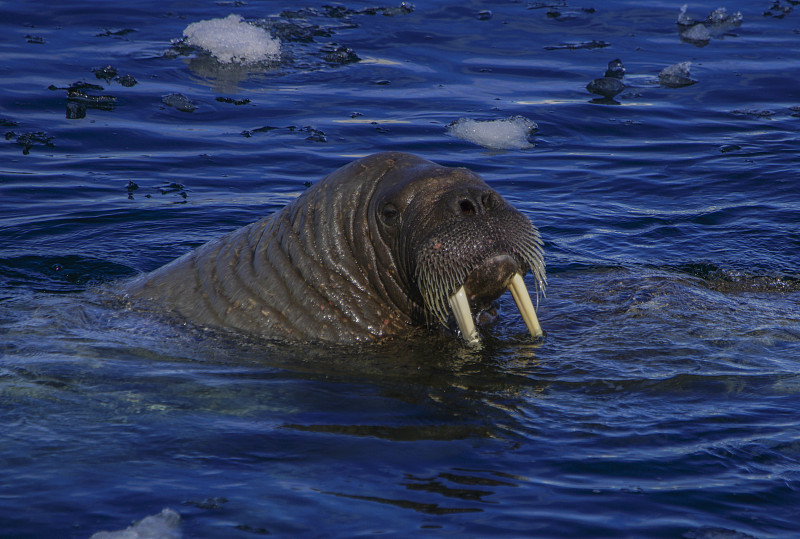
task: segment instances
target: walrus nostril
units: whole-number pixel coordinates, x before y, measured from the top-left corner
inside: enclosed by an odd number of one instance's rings
[[[477,213],[474,203],[468,199],[465,199],[460,202],[460,207],[462,215],[473,215]]]
[[[497,199],[493,192],[487,192],[482,194],[480,198],[482,206],[486,210],[490,210],[497,205]]]

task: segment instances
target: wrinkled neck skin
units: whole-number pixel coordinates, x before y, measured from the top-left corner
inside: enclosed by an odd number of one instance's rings
[[[294,201],[275,214],[208,243],[164,266],[120,285],[120,290],[129,300],[151,302],[158,309],[165,307],[196,324],[220,327],[281,340],[356,343],[410,332],[415,325],[410,313],[414,310],[400,284],[394,254],[381,238],[374,215],[370,215],[371,202],[383,176],[394,162],[384,154],[352,163],[313,185]]]
[[[276,252],[284,253],[300,278],[296,279],[287,271],[281,271],[280,280],[288,283],[287,287],[306,287],[305,291],[294,290],[292,296],[310,320],[298,320],[292,324],[294,334],[321,332],[323,339],[336,342],[366,341],[409,332],[415,324],[414,313],[419,310],[406,292],[398,270],[395,246],[391,238],[385,238],[375,210],[379,190],[394,180],[393,173],[402,179],[395,169],[395,159],[382,153],[367,163],[357,162],[337,171],[313,186],[296,201],[277,214],[263,236],[272,236],[256,256],[272,259],[277,258]]]

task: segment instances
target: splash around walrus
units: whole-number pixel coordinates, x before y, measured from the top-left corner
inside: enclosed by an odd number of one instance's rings
[[[480,336],[473,314],[486,310],[509,289],[532,337],[543,335],[523,277],[530,271],[538,289],[544,291],[545,277],[542,240],[535,226],[477,175],[464,168],[445,167],[411,154],[388,152],[361,158],[329,174],[280,211],[208,243],[162,267],[120,285],[122,293],[132,302],[144,302],[179,314],[195,324],[232,329],[261,337],[295,341],[324,341],[347,344],[408,335],[424,326],[450,328],[471,343],[479,342]]]

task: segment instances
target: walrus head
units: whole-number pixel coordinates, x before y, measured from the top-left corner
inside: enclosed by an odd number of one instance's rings
[[[531,270],[540,291],[545,289],[545,277],[542,242],[539,233],[530,220],[512,206],[478,176],[464,168],[443,167],[416,157],[399,154],[404,166],[390,168],[380,180],[380,186],[372,199],[371,210],[375,215],[381,239],[395,255],[399,276],[421,306],[422,314],[426,321],[435,320],[446,326],[452,315],[464,339],[472,343],[479,339],[472,313],[487,309],[505,290],[510,290],[532,337],[542,336],[542,331],[523,279],[527,272]],[[403,178],[393,178],[396,170]],[[407,163],[413,157],[417,163]]]

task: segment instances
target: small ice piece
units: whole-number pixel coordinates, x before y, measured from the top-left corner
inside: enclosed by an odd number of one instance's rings
[[[138,82],[132,75],[128,74],[121,77],[116,81],[124,87],[131,87],[135,86]]]
[[[691,61],[686,61],[669,66],[663,69],[658,75],[659,81],[663,86],[674,88],[682,87],[694,84],[698,82],[690,78],[689,69],[691,65]]]
[[[686,3],[681,9],[678,17],[677,24],[682,28],[678,31],[684,39],[695,41],[707,41],[712,35],[715,37],[733,28],[740,26],[744,17],[740,11],[730,14],[725,7],[720,7],[710,13],[702,22],[696,21],[691,17],[686,14],[687,8]],[[702,31],[701,26],[711,35],[703,40],[701,33]],[[691,29],[695,33],[695,37],[687,36],[687,29]]]
[[[272,38],[268,31],[244,21],[240,15],[232,14],[225,18],[205,20],[190,24],[184,29],[183,33],[189,45],[199,47],[207,51],[221,63],[229,63],[250,64],[272,60],[276,60],[280,54],[280,40]]]
[[[743,19],[743,14],[739,11],[732,14],[728,14],[727,9],[723,7],[720,7],[713,11],[707,18],[706,22],[713,25],[723,25],[731,27],[740,25]]]
[[[488,148],[497,150],[528,149],[534,146],[527,138],[538,129],[538,125],[531,119],[518,115],[509,118],[481,121],[468,118],[462,118],[453,122],[447,126],[448,133],[456,137]]]
[[[727,23],[728,19],[730,18],[725,7],[720,7],[715,10],[709,14],[707,18],[707,22],[711,24],[720,24]]]
[[[146,517],[125,529],[116,531],[103,531],[93,534],[90,539],[178,539],[182,536],[180,528],[180,515],[175,511],[169,508],[165,508],[160,513]]]
[[[162,103],[168,106],[175,108],[180,111],[190,113],[194,111],[197,107],[191,100],[184,95],[179,93],[175,93],[162,97]]]
[[[704,24],[698,23],[685,30],[680,31],[680,37],[685,40],[698,43],[707,42],[709,41],[711,37],[710,33]]]
[[[591,81],[586,87],[589,92],[595,94],[611,99],[625,89],[625,85],[619,78],[611,77],[602,77]]]
[[[323,47],[322,51],[324,54],[323,58],[327,62],[331,64],[343,65],[360,61],[360,57],[351,49],[345,46],[340,46],[332,43],[330,46]]]
[[[685,4],[681,7],[677,22],[678,25],[685,26],[691,26],[695,24],[694,19],[686,14],[687,9],[689,4]]]

